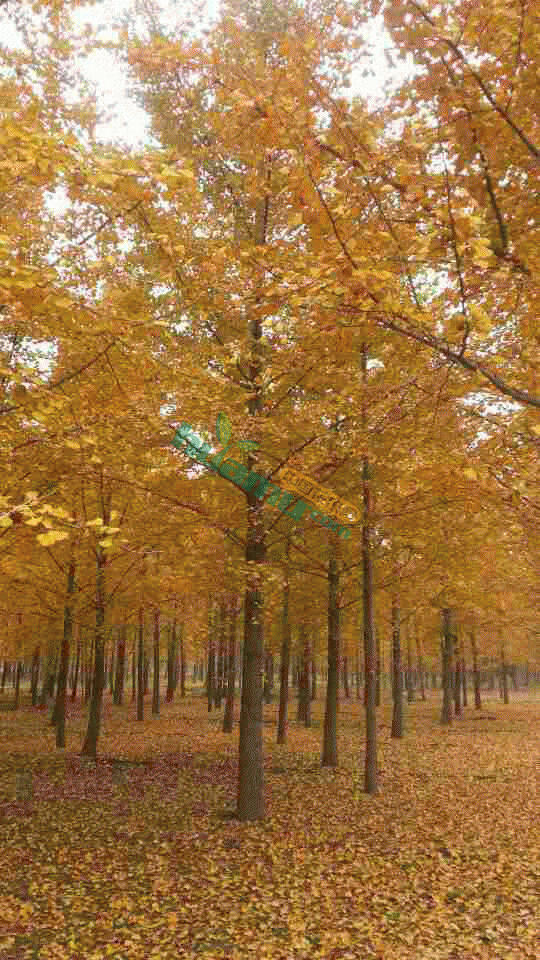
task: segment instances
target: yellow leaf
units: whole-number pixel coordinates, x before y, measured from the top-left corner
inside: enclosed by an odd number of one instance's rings
[[[471,468],[466,468],[462,471],[466,479],[474,481],[478,479],[477,474],[475,470]]]
[[[12,524],[12,520],[7,516],[2,516],[4,517],[0,517],[0,527],[2,528],[6,528],[11,526]]]
[[[540,424],[536,424],[531,427],[531,431],[537,436],[540,436]]]
[[[109,548],[113,546],[113,542],[112,538],[109,537],[102,540],[98,541],[99,545],[100,546],[104,548]]]
[[[36,539],[40,544],[44,546],[48,546],[53,544],[58,541],[64,540],[68,537],[68,533],[64,532],[52,530],[48,532],[43,534],[39,534]]]

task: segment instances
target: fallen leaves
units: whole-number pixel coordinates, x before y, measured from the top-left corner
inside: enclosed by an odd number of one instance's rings
[[[317,703],[312,730],[291,724],[288,746],[276,747],[274,726],[265,724],[265,773],[269,818],[261,823],[241,823],[226,816],[236,803],[236,744],[207,719],[204,702],[196,696],[135,727],[130,708],[104,707],[103,755],[92,765],[69,753],[64,757],[54,753],[54,738],[43,715],[28,711],[8,715],[0,735],[0,796],[5,799],[0,827],[1,960],[74,960],[111,957],[115,960],[221,960],[226,957],[241,960],[451,960],[527,960],[537,955],[540,935],[537,899],[540,886],[540,829],[537,823],[537,771],[540,765],[540,702],[531,701],[505,708],[490,701],[489,725],[470,710],[442,737],[437,726],[438,704],[430,702],[409,707],[410,731],[402,742],[391,741],[381,722],[382,791],[375,799],[354,788],[363,754],[360,705],[349,702],[341,720],[339,769],[319,768],[321,707]],[[32,812],[25,816],[11,800],[15,789],[14,774],[31,741],[35,748],[25,765],[33,770]],[[75,710],[69,729],[84,722]],[[70,733],[74,749],[81,732]],[[275,704],[264,708],[273,718]]]

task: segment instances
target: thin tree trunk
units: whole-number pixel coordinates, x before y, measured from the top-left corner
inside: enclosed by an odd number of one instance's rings
[[[237,617],[236,602],[236,597],[229,610],[229,638],[226,698],[223,723],[223,733],[231,733],[233,729],[234,705],[234,698],[236,674],[236,621]]]
[[[40,662],[40,644],[37,644],[33,654],[31,674],[31,699],[32,707],[36,707],[38,702],[38,686]]]
[[[208,713],[211,713],[215,697],[215,646],[214,648],[217,611],[210,609],[208,617],[208,661],[207,665],[206,690],[208,706]]]
[[[374,628],[372,555],[371,532],[371,484],[370,467],[368,457],[364,455],[362,471],[363,502],[362,545],[363,586],[363,609],[366,695],[365,709],[366,735],[365,764],[365,793],[374,794],[378,791],[377,774],[377,740],[376,697],[377,649]],[[364,388],[367,383],[367,348],[364,343],[362,350],[362,369]],[[365,405],[363,411],[363,425],[366,426]]]
[[[143,722],[144,718],[144,693],[145,691],[144,682],[144,608],[141,604],[138,614],[139,619],[138,628],[137,670],[137,721]]]
[[[81,666],[81,630],[79,625],[77,629],[77,636],[76,657],[74,671],[72,681],[72,686],[70,698],[71,702],[75,702],[77,694],[77,689],[79,681],[79,677]]]
[[[501,639],[500,654],[500,670],[503,704],[508,705],[509,703],[509,698],[508,681],[504,639]]]
[[[328,637],[327,660],[327,680],[322,759],[322,766],[337,766],[338,760],[337,733],[339,702],[339,664],[340,630],[339,591],[339,575],[337,545],[332,541],[330,549],[328,572]]]
[[[180,637],[179,642],[180,670],[180,694],[181,698],[186,698],[186,665],[184,639],[184,622],[182,621],[179,625],[179,633]]]
[[[413,672],[412,649],[411,636],[410,619],[411,613],[408,614],[405,624],[406,637],[407,653],[406,688],[407,686],[407,702],[410,703],[415,702],[415,692],[413,678]]]
[[[280,690],[277,735],[277,744],[284,744],[286,739],[288,715],[289,681],[291,646],[291,631],[289,617],[289,573],[290,537],[288,537],[286,543],[286,555],[285,582],[283,588],[282,617],[282,628],[280,662]]]
[[[166,702],[172,702],[175,688],[174,668],[176,660],[176,618],[169,627],[169,637],[167,663],[167,679]]]
[[[125,624],[120,627],[117,643],[115,678],[113,697],[113,704],[121,707],[123,699],[125,672],[126,648],[127,628]]]
[[[226,616],[225,605],[222,603],[219,608],[219,616],[216,639],[219,644],[218,649],[217,672],[217,680],[214,693],[214,702],[216,709],[220,709],[224,692],[225,659],[226,645]]]
[[[391,613],[392,635],[392,687],[393,707],[391,736],[394,738],[403,738],[403,695],[402,672],[401,646],[400,627],[400,611],[398,598],[394,597],[392,601]]]
[[[349,671],[348,668],[348,657],[344,656],[342,660],[343,679],[343,683],[344,695],[345,699],[350,699]]]
[[[462,686],[462,698],[463,706],[465,709],[468,705],[467,690],[467,671],[464,650],[464,643],[462,638],[461,651],[460,672],[461,676]]]
[[[64,620],[63,635],[61,647],[58,679],[55,705],[56,711],[56,747],[61,749],[65,748],[65,730],[66,696],[70,650],[72,638],[73,624],[73,617],[72,606],[75,589],[75,559],[72,545],[67,578],[67,591],[64,609]]]
[[[13,709],[17,710],[19,706],[20,694],[20,684],[22,668],[22,663],[19,659],[16,662],[16,667],[14,677],[14,694]]]
[[[96,626],[94,638],[94,665],[92,691],[90,699],[88,725],[85,738],[81,752],[82,756],[92,757],[96,756],[100,728],[101,710],[104,682],[105,609],[105,569],[107,561],[104,549],[98,544],[96,548],[97,559],[96,582]],[[110,521],[110,509],[107,505],[103,522],[108,525]]]
[[[304,671],[302,688],[304,704],[303,711],[303,718],[305,727],[311,727],[311,685],[310,683],[312,650],[310,632],[306,629],[305,624],[302,624],[304,632],[303,636],[304,644],[304,652],[303,663]]]
[[[160,613],[159,609],[155,609],[154,614],[154,627],[153,650],[153,680],[152,703],[152,714],[159,715],[160,709]]]
[[[448,608],[443,608],[442,613],[442,630],[441,649],[442,671],[442,694],[441,725],[450,725],[452,721],[452,644],[451,621],[451,610]]]
[[[9,664],[7,660],[4,659],[3,664],[2,675],[0,683],[0,692],[3,693],[4,691],[7,677]],[[44,683],[45,685],[45,680]]]
[[[414,620],[417,666],[420,689],[420,694],[422,701],[426,701],[423,655],[417,617],[415,616]]]
[[[453,688],[454,708],[456,716],[461,715],[461,689],[462,685],[461,676],[461,663],[459,655],[459,644],[457,635],[453,635],[453,660],[454,664],[453,679]]]
[[[247,494],[247,534],[245,560],[249,566],[245,598],[244,617],[245,621],[242,666],[242,683],[239,740],[239,757],[237,815],[241,821],[264,818],[263,721],[263,687],[262,683],[264,643],[262,618],[263,598],[260,588],[266,551],[262,501],[250,490]],[[264,357],[261,340],[263,333],[262,318],[256,309],[249,319],[250,353],[248,373],[252,391],[248,401],[248,412],[252,418],[261,414],[263,402],[262,379]],[[266,243],[269,206],[269,195],[262,191],[255,205],[254,241],[260,248]],[[269,171],[263,152],[259,172],[261,185],[269,183]],[[247,454],[247,469],[251,471],[255,464],[254,455]]]
[[[135,629],[133,629],[132,633],[133,641],[132,639],[131,674],[132,702],[135,702],[137,687],[137,659],[136,646],[137,642]]]

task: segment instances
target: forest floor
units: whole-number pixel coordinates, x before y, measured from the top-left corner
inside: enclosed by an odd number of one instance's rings
[[[0,712],[0,960],[223,960],[347,960],[536,960],[540,955],[540,822],[537,787],[540,770],[540,700],[520,692],[506,708],[496,699],[485,699],[481,712],[468,707],[449,729],[439,727],[439,697],[406,706],[406,735],[402,741],[390,740],[390,707],[383,704],[379,717],[380,794],[363,794],[363,711],[355,699],[340,702],[339,768],[320,769],[320,749],[323,705],[317,702],[311,730],[291,722],[287,746],[275,746],[275,704],[265,707],[265,784],[267,819],[243,824],[226,816],[235,806],[238,726],[232,736],[221,733],[221,713],[208,715],[205,701],[196,695],[161,706],[161,715],[152,717],[148,701],[144,723],[136,723],[132,703],[113,709],[107,694],[97,766],[85,765],[78,756],[86,723],[80,706],[70,707],[66,751],[56,751],[47,713],[29,708]],[[22,768],[32,771],[32,798],[16,797]],[[134,761],[113,767],[112,758]]]

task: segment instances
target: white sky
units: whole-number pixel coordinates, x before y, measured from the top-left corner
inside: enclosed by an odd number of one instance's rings
[[[96,137],[105,141],[120,141],[132,147],[142,147],[147,136],[147,124],[145,112],[129,98],[127,91],[127,80],[123,69],[111,51],[97,50],[86,58],[83,68],[84,75],[97,92],[99,106],[107,111],[108,119],[96,127]],[[382,30],[380,18],[376,18],[368,34],[367,39],[373,57],[370,64],[362,57],[351,93],[362,93],[371,107],[382,100],[384,83],[402,81],[408,72],[404,63],[400,62],[395,69],[390,70],[385,54],[385,49],[390,50],[390,42]],[[100,25],[100,39],[111,40],[115,37],[114,26],[134,5],[133,0],[99,0],[71,7],[71,15],[75,28],[83,31],[85,24]],[[14,24],[9,18],[9,5],[0,15],[0,35],[3,45],[16,48],[20,43]],[[182,0],[160,0],[163,13],[161,18],[166,26],[173,26],[184,13]],[[209,21],[213,19],[219,7],[219,0],[206,0],[205,7]],[[367,67],[370,71],[368,76],[363,75]]]

